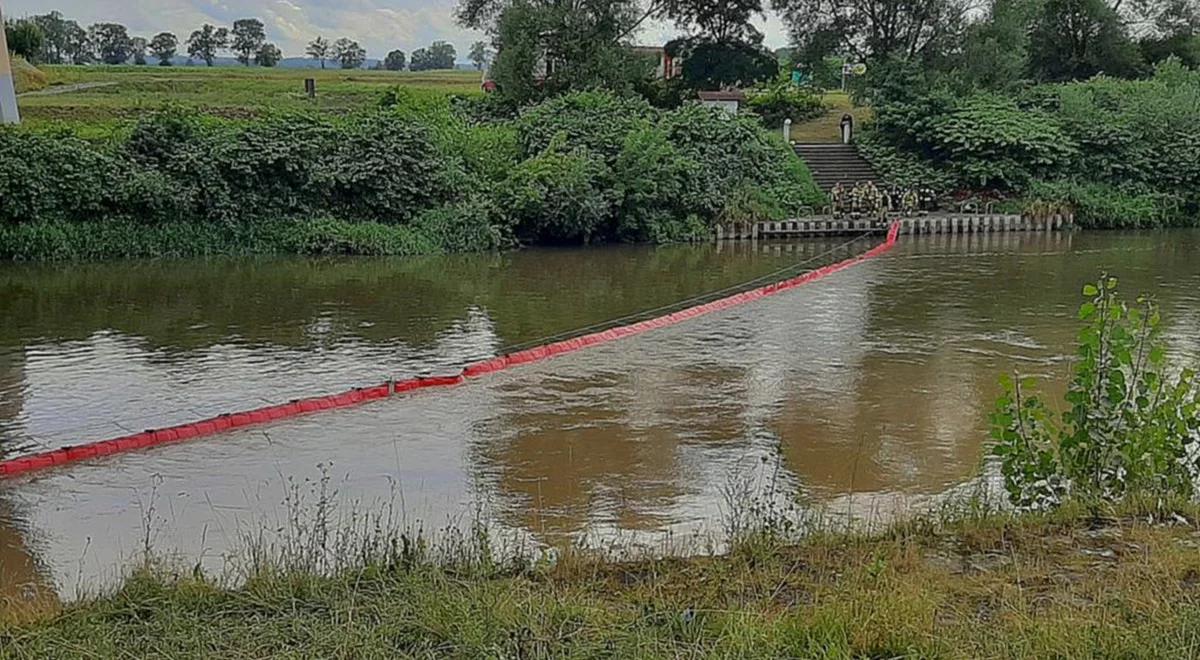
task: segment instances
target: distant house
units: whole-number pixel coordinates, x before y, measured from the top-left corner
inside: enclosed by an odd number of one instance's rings
[[[673,79],[682,75],[683,58],[671,56],[663,46],[634,46],[630,49],[636,54],[643,56],[655,62],[655,78],[660,79]]]

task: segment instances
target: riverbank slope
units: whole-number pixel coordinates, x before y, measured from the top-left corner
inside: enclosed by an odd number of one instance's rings
[[[447,564],[423,561],[415,546],[400,545],[389,561],[373,561],[364,569],[327,578],[301,572],[263,572],[238,589],[225,589],[192,574],[173,578],[152,570],[135,573],[117,594],[75,605],[37,623],[0,623],[0,658],[115,656],[130,651],[165,657],[394,657],[398,655],[472,657],[1190,657],[1200,651],[1200,527],[1194,506],[1167,510],[1131,507],[1099,516],[1071,507],[1049,515],[969,514],[949,523],[923,517],[876,533],[821,533],[789,545],[760,534],[741,541],[728,556],[621,563],[570,555],[551,566],[535,563],[513,566],[478,559]]]

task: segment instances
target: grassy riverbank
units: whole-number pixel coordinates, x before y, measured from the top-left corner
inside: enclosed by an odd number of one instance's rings
[[[1195,506],[1141,507],[1132,505],[1097,516],[1070,505],[1054,514],[965,513],[949,521],[922,517],[874,534],[821,532],[790,546],[760,535],[742,541],[726,557],[616,562],[571,555],[551,565],[512,566],[476,560],[437,564],[403,553],[333,577],[266,571],[238,589],[225,589],[193,576],[174,578],[151,572],[136,573],[117,594],[72,606],[51,618],[23,625],[0,623],[0,658],[113,657],[130,651],[162,657],[395,657],[399,655],[469,657],[1191,657],[1200,651],[1200,527]]]

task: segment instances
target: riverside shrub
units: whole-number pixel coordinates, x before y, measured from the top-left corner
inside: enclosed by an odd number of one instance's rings
[[[61,134],[0,128],[0,225],[18,228],[3,235],[21,245],[0,246],[0,253],[33,259],[42,245],[50,256],[128,254],[116,242],[85,240],[75,227],[51,228],[52,223],[139,225],[146,228],[190,224],[211,228],[212,249],[196,245],[192,233],[161,232],[136,253],[228,253],[231,237],[253,235],[238,228],[260,224],[304,226],[304,233],[278,231],[256,234],[250,252],[273,251],[263,240],[281,241],[282,249],[306,253],[371,253],[490,249],[523,242],[679,241],[706,237],[715,222],[730,219],[776,219],[822,205],[823,199],[802,162],[775,135],[764,132],[754,119],[693,106],[663,112],[642,101],[602,92],[578,92],[531,107],[511,122],[474,123],[448,100],[394,94],[374,112],[343,118],[285,115],[243,122],[216,121],[168,107],[141,120],[125,135],[100,144]],[[378,231],[378,226],[403,227],[408,233]],[[374,223],[360,231],[343,223]],[[166,239],[176,235],[188,238],[177,245]],[[323,231],[336,219],[337,231]]]
[[[1123,186],[1099,182],[1059,180],[1047,182],[1037,181],[1030,188],[1026,196],[1031,206],[1048,205],[1052,207],[1073,209],[1077,223],[1093,228],[1150,228],[1186,223],[1187,212],[1181,195],[1157,191],[1148,186],[1135,184]]]
[[[986,94],[967,99],[956,109],[932,121],[926,136],[927,144],[935,159],[943,163],[971,188],[1011,190],[1021,189],[1038,176],[1057,171],[1069,162],[1076,152],[1075,144],[1060,128],[1057,121],[1044,113],[1020,109],[1012,99]]]
[[[805,166],[787,145],[762,129],[753,117],[731,117],[721,111],[694,105],[666,111],[655,109],[643,100],[594,91],[568,94],[527,110],[516,123],[518,142],[527,161],[515,170],[506,184],[507,196],[500,202],[501,209],[513,209],[510,221],[519,236],[534,240],[654,240],[659,242],[689,240],[704,236],[717,221],[781,218],[817,208],[825,202]],[[549,162],[563,168],[563,173],[550,173]],[[560,194],[546,194],[553,188]]]
[[[198,219],[232,221],[256,217],[300,213],[327,213],[353,220],[405,223],[418,211],[451,198],[448,181],[451,176],[427,131],[419,126],[399,121],[378,113],[336,122],[305,116],[289,116],[233,128],[206,125],[195,116],[167,111],[137,124],[124,148],[131,160],[175,185],[182,210]]]
[[[1131,306],[1118,297],[1116,279],[1106,276],[1084,286],[1079,318],[1085,323],[1078,336],[1078,348],[1071,381],[1065,399],[1065,411],[1056,416],[1042,396],[1033,390],[1035,382],[1019,378],[1002,378],[1003,392],[992,418],[993,452],[999,459],[1005,485],[1013,505],[1024,508],[1051,508],[1072,497],[1096,504],[1118,502],[1131,496],[1193,499],[1200,470],[1200,383],[1193,368],[1173,369],[1160,336],[1160,312],[1151,300],[1141,297]]]
[[[518,237],[526,242],[589,242],[610,233],[609,223],[613,216],[614,194],[608,184],[611,175],[600,158],[583,148],[567,152],[546,151],[519,164],[502,188],[498,198],[501,208],[505,209]]]
[[[950,180],[946,182],[906,165],[896,178],[925,177],[924,184],[944,189],[997,189],[1015,196],[1045,197],[1048,190],[1077,203],[1077,222],[1088,227],[1132,227],[1200,223],[1200,75],[1172,59],[1159,64],[1150,79],[1122,80],[1100,76],[1086,81],[1038,85],[1008,96],[957,89],[950,82],[897,74],[895,82],[881,81],[874,90],[876,115],[867,155],[884,174],[894,165],[918,161]]]
[[[40,220],[90,220],[109,212],[117,201],[114,197],[118,183],[119,161],[109,154],[73,137],[36,135],[13,130],[0,130],[0,223],[16,223]]]
[[[569,148],[583,148],[595,154],[611,165],[620,154],[625,138],[633,131],[653,123],[659,116],[653,107],[639,97],[623,97],[600,91],[587,91],[563,95],[534,106],[522,113],[516,124],[521,148],[525,157],[533,157],[557,145]]]

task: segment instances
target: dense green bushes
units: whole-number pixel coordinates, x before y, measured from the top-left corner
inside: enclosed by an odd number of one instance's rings
[[[591,240],[687,240],[706,235],[714,222],[754,217],[775,219],[820,205],[824,200],[801,161],[780,141],[762,131],[753,118],[735,118],[705,107],[687,106],[671,111],[659,111],[640,99],[619,98],[603,92],[584,92],[560,97],[526,111],[515,124],[525,161],[506,182],[501,208],[515,208],[514,226],[522,239],[538,241]]]
[[[1156,191],[1145,186],[1129,185],[1123,186],[1099,182],[1085,182],[1073,180],[1035,181],[1024,195],[1030,207],[1047,206],[1072,209],[1078,222],[1092,228],[1151,228],[1184,223],[1187,218],[1183,200],[1180,196]]]
[[[750,110],[759,116],[765,126],[772,128],[782,127],[785,120],[790,119],[794,122],[798,123],[819,117],[825,113],[826,109],[822,98],[810,88],[794,85],[789,79],[765,87],[751,94],[747,103]]]
[[[425,130],[375,114],[337,124],[308,117],[288,117],[236,128],[208,125],[193,116],[168,111],[138,124],[126,141],[116,146],[98,146],[70,137],[28,133],[12,130],[0,131],[0,222],[17,223],[51,220],[100,221],[109,216],[125,216],[149,223],[175,220],[235,222],[296,214],[331,214],[351,220],[375,220],[404,224],[418,211],[451,200],[450,172],[437,156],[433,143]]]
[[[882,172],[898,164],[900,177],[923,176],[945,193],[955,189],[990,190],[1039,202],[1064,202],[1075,206],[1079,223],[1096,227],[1155,226],[1196,222],[1200,197],[1200,72],[1189,70],[1172,60],[1158,66],[1154,76],[1145,80],[1121,80],[1099,77],[1088,81],[1034,86],[1007,96],[954,87],[956,81],[895,72],[875,89],[877,120],[864,150]],[[929,169],[924,172],[910,165],[915,161]]]
[[[1042,113],[1023,110],[1011,99],[990,95],[979,95],[967,99],[952,111],[932,120],[927,138],[934,155],[969,186],[980,188],[1020,189],[1036,177],[1061,167],[1074,155],[1075,149],[1052,118]]]
[[[520,242],[675,241],[707,236],[716,221],[750,216],[775,218],[821,204],[822,198],[802,163],[775,137],[764,132],[752,118],[736,118],[695,106],[659,111],[643,101],[599,92],[571,93],[531,107],[513,119],[487,120],[446,99],[396,92],[372,113],[340,119],[290,115],[242,123],[217,122],[168,108],[141,121],[126,135],[101,144],[62,134],[0,129],[0,256],[19,258],[247,252],[354,253],[378,254],[490,249]]]

